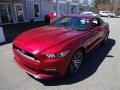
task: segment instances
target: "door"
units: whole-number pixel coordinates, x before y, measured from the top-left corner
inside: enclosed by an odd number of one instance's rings
[[[105,29],[103,24],[104,24],[102,20],[98,18],[94,18],[93,22],[94,26],[94,28],[97,27],[101,28],[99,29],[101,30],[97,30],[93,31],[95,32],[97,36],[96,37],[97,40],[101,40],[102,37],[103,39]]]
[[[24,17],[23,4],[16,4],[14,5],[16,17],[17,18],[17,22],[24,22]]]
[[[8,11],[7,4],[0,4],[0,20],[2,24],[9,23],[10,22],[9,19],[9,15]]]
[[[34,14],[35,18],[36,18],[40,17],[39,6],[39,4],[34,4]]]
[[[91,29],[90,34],[91,32],[91,38],[92,36],[91,41],[92,42],[88,47],[89,51],[90,50],[96,46],[97,44],[101,42],[104,35],[104,28],[102,24],[100,19],[98,18],[94,18],[92,22]],[[98,31],[99,30],[95,30],[95,27],[100,27],[102,29]]]
[[[8,4],[7,7],[8,11],[9,21],[11,23],[13,23],[13,17],[12,13],[11,4]]]

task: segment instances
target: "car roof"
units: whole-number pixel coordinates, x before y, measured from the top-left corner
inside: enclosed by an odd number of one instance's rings
[[[79,17],[92,19],[98,17],[96,16],[89,15],[79,14],[67,14],[69,15],[65,15],[63,16],[74,17]]]
[[[81,13],[92,13],[94,12],[86,11],[84,12]]]

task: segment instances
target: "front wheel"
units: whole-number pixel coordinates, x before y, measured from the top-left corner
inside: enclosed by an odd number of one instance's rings
[[[81,67],[84,56],[84,55],[82,50],[79,50],[76,52],[75,53],[72,58],[72,59],[68,68],[68,74],[72,74],[76,73],[79,69]]]

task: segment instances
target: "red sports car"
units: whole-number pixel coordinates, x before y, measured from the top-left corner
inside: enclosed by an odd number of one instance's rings
[[[83,61],[86,54],[90,51],[97,45],[100,43],[105,44],[108,38],[109,34],[109,27],[108,23],[104,22],[101,18],[92,16],[72,15],[67,15],[62,17],[61,17],[52,23],[51,25],[42,27],[35,28],[26,32],[22,34],[16,38],[13,43],[13,47],[14,57],[16,62],[24,71],[38,79],[49,79],[54,78],[59,76],[63,76],[67,74],[73,74],[77,72],[81,67]]]

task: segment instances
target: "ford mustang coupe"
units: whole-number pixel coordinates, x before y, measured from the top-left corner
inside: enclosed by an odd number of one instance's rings
[[[101,18],[93,16],[77,15],[67,15],[59,18],[53,22],[48,26],[39,27],[35,28],[23,33],[14,40],[13,45],[13,49],[15,61],[18,65],[21,68],[27,73],[33,76],[34,78],[39,79],[49,79],[70,74],[74,74],[81,68],[82,62],[87,53],[91,51],[96,45],[101,44],[105,44],[108,38],[109,34],[109,24],[103,21]]]

